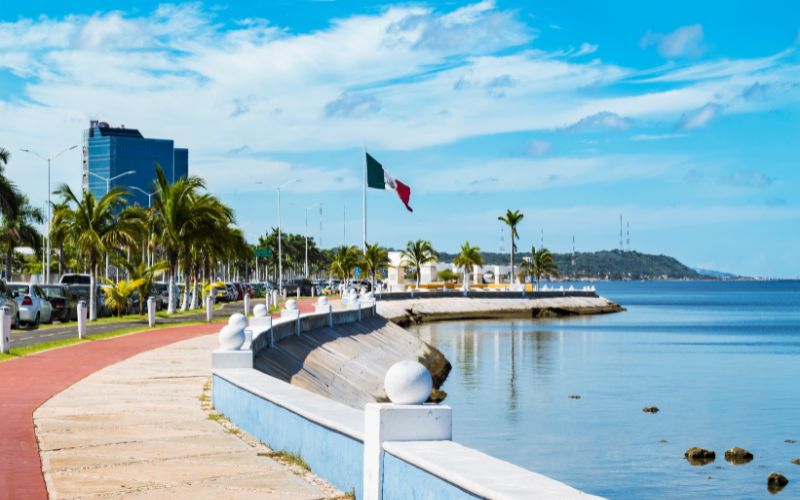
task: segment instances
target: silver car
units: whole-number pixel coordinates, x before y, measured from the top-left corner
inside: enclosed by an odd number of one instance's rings
[[[12,328],[20,329],[20,322],[19,307],[13,295],[13,293],[8,287],[4,281],[0,280],[0,310],[5,309],[9,309],[11,312],[12,324]]]
[[[9,283],[8,287],[16,297],[16,301],[19,307],[19,320],[26,323],[30,326],[38,327],[41,322],[48,323],[52,323],[52,306],[43,290],[37,284],[21,283]]]

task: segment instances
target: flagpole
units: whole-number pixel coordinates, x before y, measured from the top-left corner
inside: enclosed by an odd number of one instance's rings
[[[362,252],[366,253],[367,239],[367,201],[366,197],[367,189],[367,169],[366,146],[364,145],[363,151],[364,155],[363,157],[364,161],[363,170],[363,180],[362,207],[363,236]]]

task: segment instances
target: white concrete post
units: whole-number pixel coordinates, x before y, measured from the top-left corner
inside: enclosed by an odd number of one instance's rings
[[[247,316],[250,314],[250,301],[251,299],[249,293],[245,293],[244,296],[244,315]]]
[[[83,339],[86,334],[87,311],[87,305],[85,301],[79,301],[77,305],[77,322],[78,338]]]
[[[328,326],[332,328],[333,326],[332,306],[328,303],[328,298],[324,296],[320,296],[315,307],[315,313],[328,313]]]
[[[247,324],[247,320],[243,314],[235,313],[229,319],[228,324],[221,329],[218,336],[219,340],[219,347],[212,354],[212,368],[216,369],[233,368],[253,368],[253,354],[251,350],[243,350],[242,347],[246,340],[245,331]]]
[[[0,314],[0,353],[8,354],[10,350],[10,332],[12,320],[11,317],[11,310],[8,308],[3,308]]]
[[[423,404],[429,396],[432,386],[431,376],[427,369],[416,361],[401,361],[392,366],[386,374],[384,385],[392,403],[369,403],[365,406],[363,499],[368,500],[382,500],[382,487],[383,443],[387,441],[403,441],[452,440],[452,410],[448,406],[432,404]]]
[[[296,298],[298,298],[298,300],[301,296],[301,289],[298,285],[298,287],[296,291]]]
[[[155,325],[156,317],[156,301],[155,297],[150,296],[147,300],[147,306],[148,324],[151,328]]]
[[[212,296],[208,296],[207,298],[206,296],[206,320],[207,322],[211,322],[213,318],[213,311],[214,301]]]
[[[495,265],[493,267],[494,281],[496,285],[499,285],[501,282],[500,270],[500,266]]]

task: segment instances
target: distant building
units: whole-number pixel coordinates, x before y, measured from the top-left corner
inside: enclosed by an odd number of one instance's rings
[[[132,174],[122,176],[110,182],[110,188],[121,187],[129,190],[128,203],[148,207],[148,196],[133,187],[149,193],[154,191],[156,174],[154,165],[159,164],[163,170],[169,182],[174,182],[182,177],[188,176],[189,150],[184,148],[175,148],[173,140],[144,138],[138,130],[121,127],[111,127],[108,123],[92,120],[89,128],[84,131],[82,177],[83,189],[92,192],[98,199],[106,194],[108,186],[105,179],[110,179],[132,170]]]

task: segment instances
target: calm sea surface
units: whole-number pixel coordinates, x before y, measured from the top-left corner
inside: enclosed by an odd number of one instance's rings
[[[454,367],[444,387],[454,411],[454,440],[558,479],[583,490],[612,498],[767,498],[766,476],[778,470],[791,480],[777,498],[800,498],[800,467],[790,461],[800,457],[800,282],[739,283],[693,282],[599,283],[597,292],[629,309],[619,314],[558,320],[511,320],[434,323],[416,328],[422,337],[444,352]],[[686,449],[695,445],[717,451],[717,461],[705,466],[692,466],[682,457]],[[724,461],[723,451],[734,446],[744,447],[756,455],[752,463],[735,466]],[[655,415],[642,412],[644,406],[657,406],[661,411]]]

